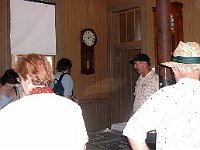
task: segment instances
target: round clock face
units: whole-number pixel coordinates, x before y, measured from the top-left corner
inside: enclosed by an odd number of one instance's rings
[[[92,31],[88,30],[86,30],[83,34],[82,38],[84,43],[88,46],[93,46],[94,45],[96,41],[96,37],[94,33]]]

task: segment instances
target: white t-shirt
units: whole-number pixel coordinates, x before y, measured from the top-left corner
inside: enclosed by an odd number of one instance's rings
[[[3,150],[82,150],[83,146],[88,142],[88,136],[86,130],[84,121],[82,115],[82,111],[79,105],[68,99],[64,97],[56,95],[53,93],[45,93],[41,94],[37,94],[26,96],[17,101],[12,103],[0,111],[0,149]]]
[[[148,99],[129,120],[123,132],[124,135],[133,140],[140,143],[145,143],[146,134],[148,131],[156,129],[157,133],[156,150],[200,150],[200,81],[198,80],[186,78],[181,78],[176,84],[162,88],[159,90]]]

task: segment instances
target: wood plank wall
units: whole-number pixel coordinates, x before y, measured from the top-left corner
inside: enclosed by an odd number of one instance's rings
[[[67,57],[71,59],[73,63],[72,71],[72,75],[75,82],[75,87],[74,91],[77,97],[83,100],[90,98],[103,98],[107,97],[108,91],[108,66],[107,43],[107,7],[115,2],[117,0],[102,0],[98,1],[84,0],[64,0],[66,1],[61,0],[62,6],[63,11],[62,18],[60,21],[62,25],[62,32],[60,32],[61,36],[65,38],[62,41],[62,46],[58,48],[60,52],[59,57]],[[81,50],[80,43],[80,31],[88,27],[94,29],[97,35],[97,43],[94,48],[95,74],[87,75],[81,74],[81,69],[80,48]]]
[[[96,131],[100,129],[104,129],[109,128],[111,127],[110,122],[110,102],[103,99],[89,99],[82,101],[80,105],[82,109],[83,116],[85,121],[87,131],[89,132]]]
[[[0,65],[0,77],[8,67],[9,69],[11,65],[10,45],[9,47],[9,23],[8,25],[9,19],[9,10],[8,12],[9,6],[9,1],[7,0],[1,0],[0,3],[0,34]]]

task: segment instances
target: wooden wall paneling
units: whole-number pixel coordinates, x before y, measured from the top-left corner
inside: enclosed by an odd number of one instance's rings
[[[54,69],[56,68],[56,63],[57,63],[59,59],[63,57],[64,45],[65,36],[64,32],[65,26],[64,24],[65,20],[64,13],[62,12],[66,11],[64,9],[64,2],[60,0],[59,1],[57,0],[56,3],[56,54],[55,58]],[[56,71],[55,69],[54,71]]]
[[[78,0],[80,1],[65,1],[65,30],[64,28],[66,38],[65,39],[65,51],[63,52],[63,56],[71,58],[73,63],[72,72],[75,82],[75,91],[78,97],[82,99],[94,97],[105,97],[105,91],[107,91],[107,68],[107,42],[106,44],[107,38],[107,30],[105,20],[106,22],[106,11],[107,5],[113,2],[104,0],[100,1],[84,1]],[[80,74],[80,30],[87,27],[91,27],[96,31],[98,40],[94,50],[95,60],[95,69],[96,73],[93,75],[84,75]],[[77,81],[82,81],[80,85]],[[73,31],[74,28],[74,33]]]
[[[195,41],[199,43],[200,43],[200,36],[199,31],[200,21],[196,21],[200,19],[200,2],[198,0],[188,1],[184,0],[185,3],[183,5],[183,19],[184,35],[185,41]]]
[[[193,35],[192,36],[190,32],[191,21],[191,17],[190,19],[191,15],[195,15],[192,13],[190,13],[190,9],[191,5],[190,7],[190,2],[184,2],[183,5],[183,24],[184,38],[185,41],[188,41],[188,39],[191,39]]]
[[[110,128],[110,119],[109,110],[110,106],[108,101],[104,99],[89,99],[82,101],[80,104],[85,122],[87,131],[89,132],[96,131],[101,129]]]
[[[3,39],[4,37],[3,34],[4,36],[3,31],[4,31],[3,26],[4,28],[3,24],[4,20],[3,22],[4,17],[2,16],[4,16],[4,12],[3,5],[4,7],[3,2],[5,1],[1,0],[3,1],[0,1],[0,18],[3,18],[0,20],[2,20],[0,23],[0,35],[1,33],[0,40],[0,46],[1,54],[3,49],[4,49],[3,44]],[[0,56],[1,64],[0,71],[0,75],[2,75],[3,71],[3,64],[2,66],[3,62],[2,64],[3,60],[2,55]]]
[[[10,18],[10,12],[9,14],[10,9],[9,2],[8,0],[1,0],[0,3],[0,16],[1,20],[0,27],[0,54],[1,52],[0,61],[1,59],[0,75],[3,74],[6,69],[11,68],[11,63],[10,46],[10,26],[9,22]]]
[[[103,11],[98,11],[97,13],[94,17],[96,26],[96,30],[98,31],[98,42],[95,51],[95,58],[96,76],[96,81],[97,86],[96,93],[100,93],[96,96],[99,97],[108,97],[106,96],[107,90],[107,81],[106,79],[108,71],[107,62],[108,59],[107,58],[107,37],[106,19],[107,19],[106,9],[109,2],[108,2],[104,0],[103,2],[98,1],[97,4],[96,9],[98,9],[98,4],[102,10]],[[96,16],[101,16],[98,21],[98,17],[95,17]],[[103,60],[105,61],[102,61]],[[97,92],[98,91],[100,92]]]
[[[109,37],[108,42],[108,46],[109,64],[109,96],[111,97],[109,97],[111,105],[111,122],[115,123],[119,121],[117,120],[120,120],[120,116],[115,114],[117,114],[120,112],[118,112],[120,108],[120,104],[119,100],[116,100],[120,97],[119,90],[118,86],[120,81],[119,82],[118,75],[117,73],[114,72],[117,72],[117,68],[118,68],[116,64],[111,62],[113,62],[112,56],[113,57],[117,57],[117,54],[114,52],[110,50],[115,48],[114,44],[110,44],[112,43],[116,43],[117,41],[117,36],[111,36],[112,34],[116,35],[117,27],[118,24],[117,15],[116,13],[110,13],[113,12],[113,6],[112,6],[108,8],[108,34]]]
[[[146,43],[146,48],[145,46],[146,52],[150,57],[151,59],[151,65],[154,66],[155,64],[156,59],[155,61],[154,49],[155,51],[154,46],[154,38],[153,40],[154,34],[154,27],[153,16],[152,7],[155,7],[156,5],[156,0],[147,0],[145,1],[146,5],[145,7],[143,6],[145,10],[146,22],[146,32],[145,30],[146,36],[146,40],[144,40]]]

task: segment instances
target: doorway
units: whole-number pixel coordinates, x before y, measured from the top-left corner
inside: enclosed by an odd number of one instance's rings
[[[132,59],[138,54],[142,52],[142,33],[143,23],[142,6],[144,2],[139,0],[135,0],[133,1],[129,1],[125,3],[116,5],[109,8],[108,24],[109,30],[109,71],[109,78],[110,96],[111,124],[119,122],[123,122],[128,121],[132,108],[134,101],[134,96],[133,94],[135,89],[135,85],[138,75],[133,69],[129,62]]]
[[[118,66],[116,70],[116,73],[120,76],[118,77],[119,81],[119,100],[119,121],[121,122],[128,121],[131,112],[135,97],[134,98],[135,84],[138,77],[138,74],[134,71],[133,66],[129,64],[129,61],[134,57],[142,51],[139,49],[133,49],[129,50],[125,49],[122,50],[117,50],[116,53],[118,53]]]

